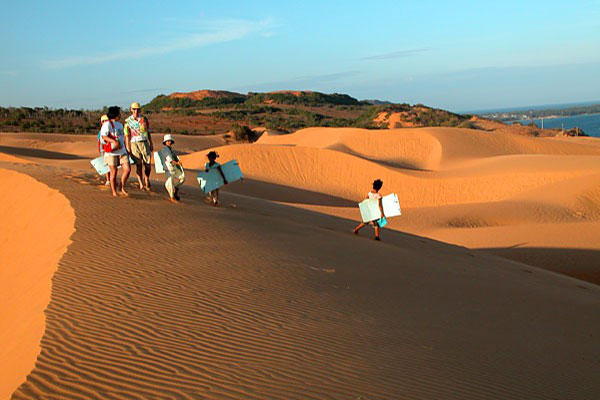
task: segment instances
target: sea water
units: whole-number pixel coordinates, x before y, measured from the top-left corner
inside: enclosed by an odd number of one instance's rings
[[[586,114],[582,115],[578,115],[565,117],[548,118],[544,118],[544,129],[559,129],[563,128],[566,130],[575,127],[582,129],[588,136],[600,137],[600,114]],[[534,118],[536,125],[541,128],[542,126],[542,122],[541,118]],[[519,121],[524,125],[528,124],[532,121],[528,119]]]

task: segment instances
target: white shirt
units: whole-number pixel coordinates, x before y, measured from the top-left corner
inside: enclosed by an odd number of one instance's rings
[[[117,156],[126,155],[127,153],[125,145],[125,139],[124,135],[123,124],[115,120],[112,125],[110,120],[103,123],[100,133],[101,133],[101,137],[110,135],[114,137],[116,136],[120,144],[120,148],[113,152],[107,152],[104,154],[108,155]]]
[[[374,193],[370,191],[367,195],[369,199],[381,199],[382,197],[383,196],[379,193]]]

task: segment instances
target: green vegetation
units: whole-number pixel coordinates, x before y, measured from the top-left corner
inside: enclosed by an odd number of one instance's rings
[[[435,109],[424,106],[419,104],[410,112],[414,114],[416,109],[416,116],[414,117],[414,121],[421,126],[430,126],[453,127],[459,126],[469,119],[470,117],[453,113],[445,110]]]
[[[189,98],[172,97],[161,94],[153,99],[151,102],[143,106],[143,111],[159,111],[164,109],[191,108],[204,108],[219,107],[242,103],[246,100],[245,96],[232,96],[216,98],[208,97],[201,100],[197,100]]]
[[[34,108],[22,107],[17,108],[11,107],[8,108],[0,107],[0,130],[7,131],[41,132],[56,133],[71,133],[82,134],[97,133],[100,127],[100,118],[105,110],[92,111],[59,109],[53,110],[46,107],[42,108],[38,107]]]
[[[388,128],[373,121],[381,113],[399,113],[401,120],[409,126],[449,126],[472,127],[469,117],[421,105],[397,104],[372,104],[373,102],[361,101],[344,94],[327,94],[316,92],[294,92],[250,93],[246,96],[234,93],[220,92],[224,97],[207,97],[201,100],[188,98],[159,95],[143,107],[144,113],[150,116],[152,130],[158,132],[196,135],[200,134],[207,135],[223,133],[235,129],[235,136],[252,142],[253,137],[240,127],[265,127],[269,129],[292,131],[308,127],[354,127],[370,129]],[[0,130],[13,131],[79,133],[95,134],[99,129],[99,118],[106,110],[94,110],[90,111],[40,108],[0,108]]]
[[[255,142],[258,138],[258,136],[256,132],[251,129],[247,126],[243,125],[236,125],[233,130],[234,136],[237,141],[246,141],[250,143]]]
[[[282,104],[312,106],[335,105],[360,105],[361,103],[356,99],[348,95],[335,93],[333,94],[326,94],[318,92],[301,92],[297,94],[286,92],[275,92],[273,93],[249,93],[246,102],[252,104],[270,102]]]

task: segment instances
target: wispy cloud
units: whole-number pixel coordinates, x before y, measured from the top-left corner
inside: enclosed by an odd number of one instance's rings
[[[365,57],[361,58],[361,60],[379,60],[399,58],[403,58],[417,55],[431,50],[431,48],[420,48],[416,49],[413,49],[396,51],[394,52],[377,55]]]
[[[0,70],[0,75],[11,76],[16,76],[18,74],[16,70]]]
[[[248,90],[252,91],[263,90],[277,90],[296,89],[303,90],[314,89],[321,86],[342,80],[348,77],[359,75],[362,71],[345,71],[334,73],[309,75],[296,77],[285,80],[247,85],[234,88],[237,90]]]
[[[138,59],[146,57],[160,55],[182,50],[214,44],[228,42],[241,39],[253,33],[269,32],[272,26],[272,20],[251,21],[247,20],[221,20],[219,21],[207,21],[199,24],[200,33],[190,33],[160,45],[131,48],[100,52],[96,55],[72,56],[59,59],[43,61],[43,67],[50,69],[60,69],[81,66],[98,64],[127,59]]]

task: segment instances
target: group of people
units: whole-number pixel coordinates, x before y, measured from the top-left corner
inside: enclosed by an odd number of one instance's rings
[[[101,117],[101,127],[98,137],[99,152],[103,156],[104,164],[110,169],[106,176],[106,185],[110,186],[113,196],[123,195],[128,196],[126,184],[131,172],[130,162],[135,164],[139,190],[151,191],[150,177],[152,154],[154,150],[154,146],[148,120],[145,116],[142,116],[139,103],[133,102],[130,107],[131,115],[125,119],[124,124],[120,122],[121,111],[118,106],[109,107],[107,114]],[[169,200],[173,203],[180,203],[179,188],[185,181],[185,174],[182,162],[172,148],[175,142],[173,135],[167,134],[163,136],[163,147],[160,151],[166,176],[165,187],[169,195]],[[220,164],[215,160],[218,156],[217,152],[212,151],[207,154],[208,161],[205,165],[205,170],[217,169],[221,175],[225,184],[228,184]],[[219,202],[218,188],[209,193],[209,200],[213,205],[218,206]],[[122,170],[120,182],[117,182],[117,175],[119,166]]]
[[[124,125],[119,121],[121,116],[120,108],[116,106],[109,107],[107,114],[101,117],[101,129],[98,136],[99,150],[103,156],[104,162],[109,168],[109,172],[106,177],[106,184],[111,186],[112,196],[117,196],[118,192],[127,197],[126,183],[131,173],[130,160],[135,164],[139,188],[146,191],[150,191],[151,187],[150,179],[152,154],[154,150],[154,146],[150,132],[148,119],[142,116],[139,103],[135,102],[131,104],[131,115],[125,119]],[[163,138],[163,147],[160,151],[164,166],[166,176],[165,187],[169,195],[169,200],[173,203],[180,203],[179,188],[185,181],[185,174],[182,162],[172,148],[175,143],[173,135],[167,134]],[[382,217],[385,218],[380,191],[383,185],[382,181],[378,179],[373,182],[372,189],[367,195],[367,199],[377,199]],[[228,183],[220,164],[216,161],[218,154],[214,151],[210,151],[207,155],[208,161],[205,165],[206,173],[211,169],[217,169],[221,175],[225,184]],[[375,232],[375,240],[380,240],[380,230],[379,219],[365,223],[361,222],[353,231],[356,235],[366,224],[372,224]],[[209,202],[217,207],[219,203],[218,188],[209,193]],[[117,186],[117,173],[120,166],[122,170],[121,180]]]

